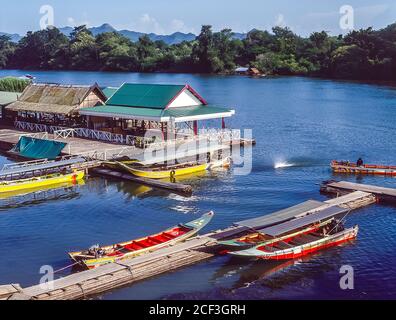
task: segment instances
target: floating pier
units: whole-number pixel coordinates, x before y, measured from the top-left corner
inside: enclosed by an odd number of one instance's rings
[[[62,155],[75,156],[85,156],[97,160],[105,160],[126,155],[132,156],[140,154],[142,150],[131,146],[125,145],[115,144],[98,140],[86,139],[74,137],[61,138],[59,137],[55,140],[67,143],[67,144]],[[17,144],[21,136],[28,136],[43,139],[50,139],[56,137],[45,132],[30,132],[13,129],[0,129],[0,151],[7,152]]]
[[[321,192],[329,194],[333,194],[340,195],[345,194],[356,191],[366,192],[375,195],[378,201],[385,201],[396,202],[396,189],[362,184],[355,183],[344,181],[324,181],[321,186]]]
[[[77,273],[58,279],[46,284],[23,288],[18,285],[6,286],[0,292],[0,299],[55,300],[62,300],[83,299],[155,276],[204,261],[215,256],[218,252],[217,241],[240,235],[247,230],[246,223],[253,220],[238,223],[226,229],[199,236],[185,242],[134,258],[102,266],[98,268]],[[301,217],[308,214],[324,211],[329,208],[344,207],[342,208],[356,209],[376,202],[375,196],[369,193],[359,191],[334,199],[323,202],[311,201],[255,219],[258,225],[266,225],[292,217]]]

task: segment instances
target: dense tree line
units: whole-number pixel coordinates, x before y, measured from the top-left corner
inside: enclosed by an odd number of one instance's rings
[[[371,79],[396,80],[396,23],[377,31],[370,28],[353,31],[345,36],[330,36],[325,32],[314,32],[307,38],[299,37],[288,28],[276,27],[271,32],[252,29],[244,40],[234,39],[231,29],[225,29],[219,32],[213,32],[211,26],[205,25],[196,40],[168,46],[164,41],[153,41],[147,36],[143,36],[135,43],[115,32],[101,34],[95,37],[85,26],[76,27],[68,38],[55,28],[29,33],[16,44],[11,42],[7,36],[0,36],[0,68],[36,69],[51,70],[91,70],[151,72],[158,71],[181,72],[230,73],[238,66],[252,66],[268,74],[293,75],[308,75],[352,79]]]

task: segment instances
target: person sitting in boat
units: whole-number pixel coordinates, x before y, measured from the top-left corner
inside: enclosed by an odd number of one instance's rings
[[[331,223],[328,226],[328,228],[327,233],[332,234],[338,233],[344,231],[345,229],[344,225],[341,220],[333,219]]]
[[[364,159],[360,158],[356,161],[358,162],[356,163],[358,167],[362,167],[364,164],[363,160]]]
[[[99,244],[98,244],[91,246],[88,250],[88,254],[95,257],[96,258],[100,258],[104,253]]]
[[[105,255],[105,251],[101,248],[99,248],[96,253],[96,258],[101,258]]]

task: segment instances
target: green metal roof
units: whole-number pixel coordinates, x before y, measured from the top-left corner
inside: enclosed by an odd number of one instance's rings
[[[107,87],[102,89],[103,92],[107,98],[108,100],[118,89],[119,88],[111,87]]]
[[[140,108],[134,107],[117,106],[109,105],[105,105],[103,106],[99,106],[91,108],[86,108],[80,109],[80,113],[85,111],[92,113],[109,114],[109,118],[113,115],[124,115],[134,117],[132,116],[139,117],[161,117],[163,109]]]
[[[164,109],[170,102],[185,86],[183,85],[171,85],[149,84],[128,84],[123,85],[107,102],[107,105],[131,107],[136,107],[160,109]]]
[[[177,118],[188,117],[205,115],[212,114],[230,112],[232,111],[230,109],[222,108],[215,106],[207,105],[205,106],[181,107],[175,108],[171,108],[164,110],[162,116],[167,117],[172,117]]]
[[[104,114],[109,115],[109,117],[120,115],[131,117],[133,119],[134,117],[161,118],[166,118],[170,117],[177,118],[190,117],[223,113],[231,112],[232,110],[224,108],[213,106],[207,106],[185,107],[175,108],[164,110],[159,109],[145,108],[130,107],[120,106],[106,105],[104,106],[99,106],[91,108],[84,108],[80,110],[80,113],[88,112],[92,115],[95,113],[103,115]]]
[[[10,92],[0,91],[0,105],[3,106],[7,105],[13,102],[17,101],[18,97],[23,93],[14,92]]]

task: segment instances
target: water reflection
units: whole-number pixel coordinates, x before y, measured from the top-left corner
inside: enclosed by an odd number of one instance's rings
[[[43,187],[32,188],[27,191],[23,190],[10,192],[0,194],[0,210],[5,210],[13,208],[18,208],[26,206],[36,205],[51,201],[61,200],[69,200],[77,198],[80,196],[79,192],[79,188],[85,185],[85,181],[79,181],[76,183],[69,182]]]

